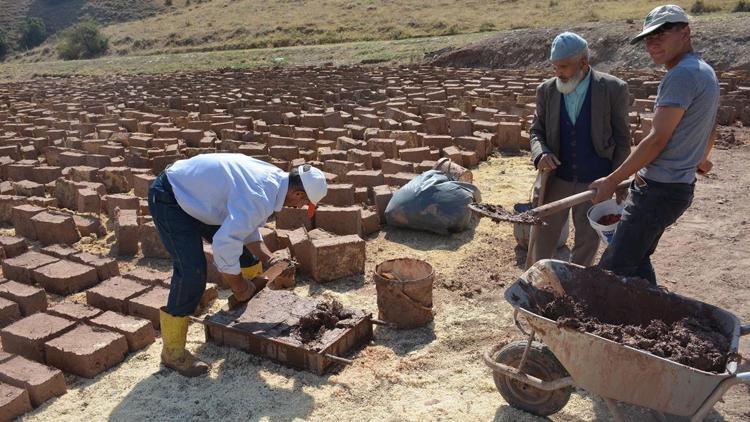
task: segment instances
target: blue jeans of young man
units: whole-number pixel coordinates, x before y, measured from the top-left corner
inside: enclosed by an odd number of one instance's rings
[[[623,215],[612,240],[605,251],[599,263],[599,267],[612,271],[621,276],[635,276],[643,278],[656,285],[656,276],[650,258],[655,251],[658,243],[666,228],[673,224],[692,204],[695,184],[673,183],[662,183],[640,178],[643,183],[636,180],[631,184]]]
[[[164,172],[151,185],[148,195],[149,209],[161,239],[173,262],[173,271],[168,301],[165,311],[172,316],[185,316],[194,314],[205,289],[207,274],[207,264],[203,249],[203,240],[211,242],[219,226],[205,224],[189,215],[178,205],[169,182]],[[240,262],[241,267],[249,267],[259,261],[244,247]]]

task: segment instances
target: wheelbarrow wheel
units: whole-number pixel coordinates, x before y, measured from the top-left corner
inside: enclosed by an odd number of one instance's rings
[[[494,373],[494,381],[498,390],[503,397],[511,406],[539,416],[548,416],[561,410],[568,403],[572,390],[571,386],[551,391],[545,391],[515,380],[498,373]],[[522,371],[527,374],[545,381],[550,381],[568,376],[567,372],[554,355],[544,344],[533,341]],[[517,341],[509,344],[502,348],[495,357],[495,361],[513,367],[517,367],[521,360],[527,344],[527,341]]]

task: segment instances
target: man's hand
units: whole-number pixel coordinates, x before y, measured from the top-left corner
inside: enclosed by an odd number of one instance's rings
[[[548,172],[555,170],[561,163],[555,155],[551,153],[546,153],[541,156],[537,166],[539,170],[543,171]]]
[[[713,164],[710,160],[706,159],[699,164],[697,168],[698,173],[705,175],[711,171],[713,166]]]
[[[595,197],[591,200],[595,204],[611,199],[617,188],[617,183],[612,182],[608,177],[604,177],[597,180],[593,182],[589,185],[589,189],[596,189],[597,191]]]

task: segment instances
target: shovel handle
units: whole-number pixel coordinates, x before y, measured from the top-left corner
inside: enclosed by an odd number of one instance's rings
[[[594,198],[596,194],[596,189],[592,189],[549,203],[531,210],[529,212],[538,217],[545,217],[567,209],[590,200]],[[629,186],[632,181],[632,178],[624,181],[617,185],[617,189],[621,189]]]

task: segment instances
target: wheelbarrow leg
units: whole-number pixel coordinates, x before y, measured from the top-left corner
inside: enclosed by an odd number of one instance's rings
[[[602,397],[608,408],[615,422],[625,422],[624,416],[622,412],[617,404],[614,400],[608,398]]]

